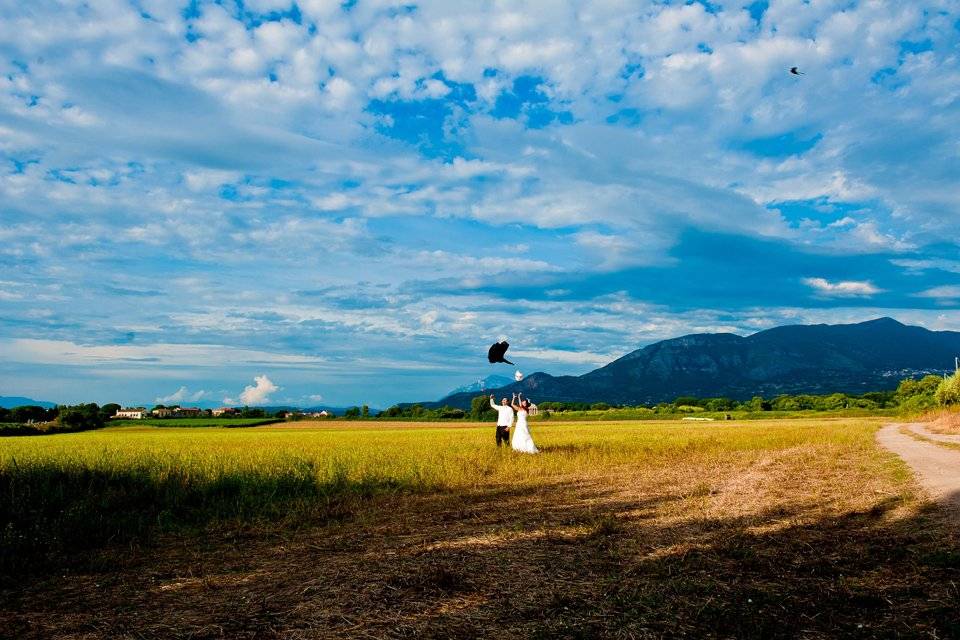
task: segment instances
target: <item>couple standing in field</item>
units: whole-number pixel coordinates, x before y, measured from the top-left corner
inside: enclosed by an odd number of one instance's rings
[[[522,393],[514,393],[510,404],[506,397],[502,398],[500,405],[495,404],[494,395],[490,394],[490,406],[498,412],[498,417],[496,431],[496,443],[499,448],[502,442],[512,444],[513,450],[524,453],[534,454],[539,452],[532,438],[527,425],[528,410],[531,404],[529,400],[522,398]],[[510,436],[510,430],[513,425],[514,413],[516,411],[516,423],[511,443]]]

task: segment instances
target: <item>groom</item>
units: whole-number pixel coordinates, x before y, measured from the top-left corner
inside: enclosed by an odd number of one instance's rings
[[[509,446],[510,440],[510,429],[512,425],[514,414],[512,407],[508,403],[507,398],[503,397],[499,406],[495,404],[494,395],[490,394],[490,406],[498,412],[498,416],[496,430],[496,443],[497,447],[501,447],[501,441]]]

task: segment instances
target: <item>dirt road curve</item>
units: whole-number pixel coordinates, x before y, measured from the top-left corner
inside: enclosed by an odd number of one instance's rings
[[[956,444],[960,445],[960,435],[950,435],[937,433],[930,431],[923,423],[911,423],[906,425],[905,425],[909,430],[927,439]]]
[[[887,424],[877,432],[877,438],[880,445],[900,456],[913,471],[922,487],[927,491],[934,500],[941,501],[956,510],[960,516],[960,451],[917,439],[901,432],[901,426],[929,438],[942,439],[947,442],[956,442],[949,436],[938,436],[927,431],[922,425],[912,424]]]

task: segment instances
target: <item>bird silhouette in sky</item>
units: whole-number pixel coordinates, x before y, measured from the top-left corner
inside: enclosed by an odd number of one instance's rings
[[[803,75],[805,74],[801,72],[797,69],[799,68],[795,66],[790,68],[790,73],[794,75]]]

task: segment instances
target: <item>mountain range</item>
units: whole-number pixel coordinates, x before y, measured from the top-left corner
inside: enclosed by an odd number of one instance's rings
[[[40,406],[44,408],[52,408],[57,406],[56,403],[45,401],[40,401],[25,397],[15,396],[0,396],[0,407],[9,409],[21,406]]]
[[[492,375],[479,379],[474,382],[457,388],[446,395],[453,395],[461,393],[474,393],[486,391],[503,387],[513,382],[513,378],[497,375]]]
[[[960,356],[960,331],[931,331],[886,317],[854,324],[789,325],[768,329],[745,337],[731,333],[693,334],[657,342],[629,353],[602,367],[579,376],[554,376],[540,371],[495,390],[498,395],[520,391],[535,401],[601,402],[634,405],[671,401],[680,396],[725,397],[742,400],[757,396],[771,397],[780,394],[862,393],[896,388],[901,379],[927,374],[941,374],[954,371],[954,356]],[[436,402],[420,403],[428,407],[448,405],[468,409],[476,391],[457,392]]]

